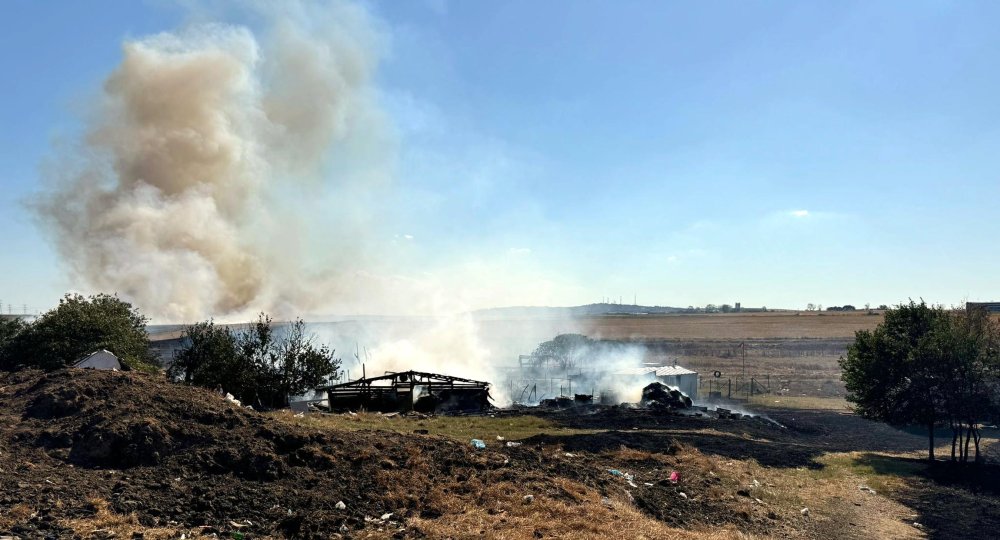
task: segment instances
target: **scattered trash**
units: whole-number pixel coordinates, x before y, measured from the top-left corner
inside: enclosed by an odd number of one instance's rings
[[[474,448],[479,449],[484,449],[487,447],[486,446],[485,442],[479,439],[471,439],[471,444]]]
[[[511,441],[507,441],[506,444],[507,447],[516,447],[521,446],[522,443],[520,442]]]
[[[338,501],[335,506],[336,509],[341,510],[345,510],[346,508],[346,504],[342,501]]]
[[[295,418],[304,418],[305,414],[304,412],[298,412],[300,413],[296,413],[292,416]]]
[[[913,522],[912,525],[912,526],[916,528],[921,529],[924,527],[921,523],[917,522]]]
[[[687,500],[688,498],[687,494],[683,492],[680,492],[679,494],[683,499]]]
[[[230,393],[226,393],[225,398],[226,400],[231,402],[232,403],[237,406],[242,406],[242,405],[241,401],[237,399]]]
[[[653,487],[654,485],[653,483],[645,482],[643,484],[648,487]]]
[[[502,435],[497,435],[496,438],[497,441],[505,441],[505,437],[501,436]]]
[[[393,516],[393,513],[385,513],[387,514],[383,514],[380,519],[384,521],[387,520]]]
[[[575,454],[567,452],[565,454],[564,452],[564,457],[571,458],[577,457],[575,455]]]
[[[620,470],[614,469],[609,469],[608,472],[614,476],[624,476],[624,472],[623,474]]]
[[[860,485],[859,488],[860,491],[869,493],[875,495],[876,491],[866,485]]]
[[[680,478],[680,473],[676,471],[672,471],[669,476],[669,481],[672,483],[678,483]]]
[[[532,503],[534,499],[534,495],[528,494],[530,495],[525,495],[522,500],[524,504],[528,504]]]
[[[246,527],[248,525],[245,523],[239,523],[234,521],[230,521],[229,524],[231,527],[239,529]]]
[[[803,507],[800,512],[802,516],[807,517],[810,515],[810,511],[807,507]]]
[[[348,532],[349,530],[346,524],[342,524],[339,529],[340,533],[344,534]]]

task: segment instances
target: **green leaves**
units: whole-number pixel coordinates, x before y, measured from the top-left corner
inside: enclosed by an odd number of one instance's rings
[[[277,325],[263,312],[256,321],[239,330],[215,325],[212,320],[189,326],[186,331],[187,344],[178,352],[174,363],[169,370],[170,375],[185,382],[213,389],[221,387],[245,403],[268,407],[278,407],[286,405],[289,396],[301,394],[323,383],[340,368],[340,362],[329,347],[315,345],[311,336],[307,335],[304,322],[300,319],[290,325]]]
[[[55,369],[73,364],[84,356],[99,349],[106,349],[117,355],[124,364],[134,369],[145,369],[152,366],[153,358],[150,352],[146,326],[147,318],[142,315],[130,304],[113,295],[101,294],[88,297],[67,294],[60,302],[58,307],[42,315],[38,320],[24,326],[4,343],[0,336],[0,365],[7,370],[20,366],[39,367],[43,369]]]
[[[862,416],[896,425],[913,424],[928,426],[945,421],[973,425],[985,419],[1000,416],[1000,332],[995,321],[984,312],[955,312],[912,302],[886,310],[884,321],[872,331],[858,331],[845,359],[841,358],[842,377],[848,392],[847,400],[855,405],[855,411]]]

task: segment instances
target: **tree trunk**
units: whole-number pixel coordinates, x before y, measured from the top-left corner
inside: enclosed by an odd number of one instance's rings
[[[935,460],[935,455],[934,432],[934,423],[930,422],[928,425],[929,445],[929,460],[932,464]]]
[[[953,420],[949,422],[953,433],[951,448],[951,461],[954,462],[956,461],[956,451],[958,434],[959,432]]]
[[[968,463],[969,451],[969,446],[971,441],[973,428],[971,422],[967,429],[964,445],[965,447],[964,458],[964,462]]]
[[[980,445],[981,435],[977,427],[973,433],[974,438],[975,454],[975,463],[979,464],[983,461],[980,453]]]

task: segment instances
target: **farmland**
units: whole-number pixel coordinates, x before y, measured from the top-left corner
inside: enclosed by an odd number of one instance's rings
[[[748,374],[773,374],[771,390],[728,405],[753,415],[733,418],[629,406],[591,406],[563,410],[521,406],[468,416],[357,412],[294,414],[287,410],[260,412],[240,407],[207,390],[170,383],[158,375],[83,370],[27,371],[3,374],[0,380],[0,451],[8,464],[0,481],[0,532],[21,537],[138,538],[218,537],[245,538],[688,538],[705,540],[759,538],[953,538],[1000,527],[1000,510],[997,430],[984,429],[985,464],[973,470],[925,463],[926,437],[919,429],[899,429],[859,418],[847,411],[835,361],[855,329],[872,327],[877,315],[753,314],[488,321],[480,326],[484,342],[510,340],[526,351],[558,332],[585,332],[605,340],[644,346],[649,358],[674,359],[707,375],[718,369],[726,380],[742,368],[740,343],[747,343]],[[941,432],[938,452],[946,453],[948,438]]]

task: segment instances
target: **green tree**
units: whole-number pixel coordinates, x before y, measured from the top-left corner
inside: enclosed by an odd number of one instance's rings
[[[113,295],[99,294],[88,297],[68,294],[60,300],[59,305],[16,333],[4,349],[1,361],[3,369],[14,369],[18,367],[37,367],[49,370],[71,365],[86,355],[100,349],[106,349],[117,355],[124,365],[132,369],[157,370],[150,350],[146,324],[148,319],[130,304]]]
[[[0,357],[1,359],[8,345],[27,325],[24,320],[18,317],[0,317]]]
[[[327,345],[316,345],[306,332],[305,323],[299,320],[287,327],[276,327],[267,315],[261,314],[256,321],[237,331],[215,325],[211,320],[186,327],[186,344],[177,354],[169,372],[176,380],[213,389],[221,387],[243,402],[267,408],[287,406],[289,396],[299,395],[324,383],[338,371],[341,362]]]
[[[173,361],[168,369],[168,376],[190,384],[213,388],[232,383],[232,376],[239,371],[235,364],[237,357],[237,347],[235,334],[227,327],[215,325],[214,321],[210,320],[185,327],[184,334],[186,345],[176,352]]]
[[[984,309],[965,312],[956,312],[937,321],[930,348],[941,384],[940,389],[945,404],[944,408],[952,433],[951,459],[955,461],[968,462],[970,458],[970,442],[974,444],[974,462],[980,462],[980,421],[993,420],[998,416],[998,395],[1000,376],[1000,328]]]
[[[939,330],[948,316],[941,308],[911,302],[886,310],[883,321],[875,329],[857,331],[846,358],[841,357],[842,378],[848,391],[847,400],[854,404],[854,411],[864,417],[897,425],[917,424],[928,427],[929,459],[934,461],[934,426],[946,418],[945,383],[936,360],[939,356],[936,348],[940,342],[934,331]]]

